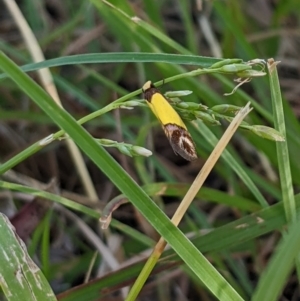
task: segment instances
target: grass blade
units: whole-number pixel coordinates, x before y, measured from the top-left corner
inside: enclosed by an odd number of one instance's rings
[[[14,228],[3,214],[0,214],[0,260],[1,264],[0,277],[0,285],[8,301],[31,300],[57,300],[51,288],[46,279],[40,270],[28,255],[25,245],[16,234]]]
[[[298,222],[291,225],[279,244],[275,253],[272,257],[265,272],[262,275],[259,282],[258,287],[253,296],[252,301],[273,301],[278,300],[279,295],[283,288],[286,282],[286,280],[293,267],[295,259],[299,252],[300,246],[300,233],[299,229],[300,225],[300,221],[296,221]]]

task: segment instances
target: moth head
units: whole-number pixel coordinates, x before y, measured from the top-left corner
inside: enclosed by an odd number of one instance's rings
[[[148,90],[152,88],[154,88],[154,86],[151,81],[148,81],[143,85],[142,90],[144,93]]]

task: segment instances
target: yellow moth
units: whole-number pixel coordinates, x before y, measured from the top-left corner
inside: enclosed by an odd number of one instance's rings
[[[147,81],[142,88],[144,98],[147,102],[148,105],[154,114],[161,123],[163,127],[165,133],[175,153],[181,155],[185,160],[191,161],[197,159],[197,155],[194,143],[186,127],[181,118],[178,114],[169,103],[167,99],[163,96],[157,88],[155,88],[151,81]]]

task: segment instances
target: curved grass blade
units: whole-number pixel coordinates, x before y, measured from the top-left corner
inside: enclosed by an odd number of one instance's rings
[[[67,65],[90,64],[109,63],[146,63],[157,62],[173,64],[179,64],[192,65],[199,66],[203,68],[208,68],[217,62],[222,61],[222,59],[190,55],[186,55],[168,54],[162,53],[158,54],[154,53],[147,53],[123,52],[119,53],[101,53],[87,54],[75,55],[63,57],[47,60],[37,63],[28,64],[21,67],[24,72],[34,71],[43,68],[47,68],[60,66]],[[0,79],[6,78],[8,76],[5,74],[0,74]]]

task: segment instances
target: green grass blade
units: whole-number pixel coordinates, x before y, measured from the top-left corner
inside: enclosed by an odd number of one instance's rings
[[[185,32],[186,39],[186,43],[187,47],[191,53],[198,53],[198,39],[194,37],[197,37],[197,34],[194,29],[193,19],[189,16],[192,10],[190,1],[180,0],[178,2],[178,3],[180,10],[181,16],[183,21],[184,29],[183,27],[183,32]]]
[[[57,300],[51,288],[46,279],[40,270],[28,255],[25,245],[16,234],[14,228],[3,214],[0,214],[0,260],[1,264],[0,277],[0,285],[4,294],[8,301],[33,300],[53,300]]]
[[[299,229],[300,225],[300,220],[290,226],[287,232],[283,237],[269,263],[265,271],[262,275],[259,281],[257,289],[253,296],[252,301],[273,301],[277,300],[286,282],[286,280],[294,265],[295,259],[299,252],[300,246],[300,233]]]
[[[289,155],[287,141],[283,142],[276,142],[277,150],[277,155],[279,168],[280,178],[282,193],[282,199],[285,208],[287,220],[291,222],[295,221],[296,217],[295,208],[295,204],[290,165]],[[269,60],[268,63],[269,76],[271,93],[273,109],[274,119],[274,123],[275,129],[281,133],[286,138],[286,132],[284,114],[282,103],[281,94],[278,76],[276,67],[277,63],[272,60]]]
[[[65,65],[90,64],[109,63],[135,63],[139,62],[144,63],[154,63],[162,62],[160,63],[179,64],[200,66],[204,68],[208,68],[212,65],[217,62],[222,61],[222,59],[191,55],[182,55],[159,53],[161,54],[151,53],[121,52],[123,53],[101,53],[87,54],[75,55],[57,58],[44,61],[37,63],[28,64],[21,67],[22,70],[26,72],[38,70],[42,68],[47,68],[60,66]],[[0,74],[0,79],[8,77],[4,74]]]
[[[214,202],[232,207],[237,208],[241,210],[253,212],[258,210],[262,207],[254,201],[235,195],[227,195],[229,194],[215,189],[211,189],[206,187],[202,187],[200,191],[197,193],[196,198],[203,199],[208,200],[206,201]],[[152,196],[165,196],[180,197],[184,197],[189,188],[190,184],[180,183],[171,183],[163,182],[161,183],[156,183],[148,184],[143,187],[148,194]]]
[[[83,213],[94,218],[95,218],[99,219],[100,215],[99,213],[94,210],[75,202],[65,198],[58,195],[53,194],[49,192],[37,190],[37,189],[18,184],[2,181],[0,181],[0,188],[19,191],[25,193],[29,194],[54,201],[69,208]]]

